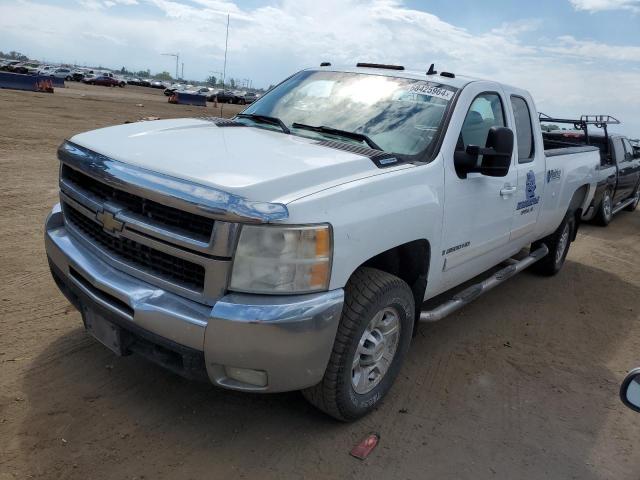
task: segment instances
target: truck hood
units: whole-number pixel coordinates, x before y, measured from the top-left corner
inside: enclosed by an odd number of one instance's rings
[[[315,144],[315,140],[254,127],[218,126],[212,121],[204,119],[176,119],[133,123],[95,130],[77,135],[70,139],[74,143],[118,161],[200,184],[214,187],[256,201],[286,203],[327,188],[370,176],[410,167],[410,165],[379,169],[368,157]]]

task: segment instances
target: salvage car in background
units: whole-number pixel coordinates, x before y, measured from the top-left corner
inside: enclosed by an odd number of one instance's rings
[[[12,71],[12,68],[16,65],[17,65],[22,62],[15,60],[3,60],[0,64],[0,70],[5,71]]]
[[[33,62],[23,62],[12,66],[11,71],[15,73],[24,74],[37,74],[40,67],[40,64]]]
[[[178,83],[174,83],[165,88],[164,93],[165,96],[171,96],[174,92],[179,91],[183,91],[189,89],[193,87],[193,85],[189,85]]]
[[[84,82],[92,85],[96,85],[112,87],[116,87],[124,88],[126,84],[123,80],[118,79],[112,76],[104,75],[98,75],[98,76],[86,79]]]
[[[95,74],[93,70],[81,69],[76,69],[72,71],[72,76],[71,80],[78,82],[82,81],[89,76],[95,76]]]
[[[205,97],[207,101],[213,102],[216,98],[217,90],[211,87],[196,87],[196,88],[185,90],[189,93],[191,93]]]
[[[60,68],[58,68],[52,71],[49,75],[51,77],[62,79],[68,81],[72,79],[72,73],[71,69],[64,67]]]
[[[41,75],[47,75],[49,74],[57,68],[59,67],[57,67],[49,65],[43,65],[45,66],[40,66],[40,67],[37,71],[38,74]]]
[[[240,92],[228,90],[217,93],[217,101],[221,103],[232,104],[241,104],[241,96]]]
[[[243,104],[250,104],[257,100],[260,96],[254,92],[246,92],[242,97]]]
[[[590,145],[598,148],[600,152],[600,166],[598,172],[598,185],[590,208],[584,212],[583,219],[588,220],[594,219],[599,224],[605,226],[609,224],[615,214],[623,210],[634,211],[640,202],[640,153],[634,149],[629,139],[624,135],[609,133],[608,126],[621,123],[610,115],[584,115],[577,119],[560,119],[541,114],[540,119],[542,123],[562,124],[567,123],[573,126],[575,130],[555,130],[543,132],[545,147],[550,148]],[[589,130],[589,126],[599,128],[603,133],[595,133]]]
[[[132,77],[127,80],[127,84],[129,85],[140,86],[144,86],[144,83],[140,78],[136,77]]]

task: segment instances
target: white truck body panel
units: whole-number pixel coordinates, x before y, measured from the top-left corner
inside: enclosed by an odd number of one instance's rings
[[[100,153],[110,158],[143,168],[216,188],[248,198],[272,202],[285,203],[328,187],[382,173],[368,158],[319,146],[310,139],[257,128],[219,128],[213,122],[202,119],[176,119],[134,123],[104,128],[77,135],[70,139],[74,143]],[[412,165],[402,165],[394,168],[405,169]]]
[[[115,160],[219,189],[254,200],[287,204],[290,214],[286,223],[299,224],[328,222],[333,226],[335,247],[330,289],[343,287],[357,267],[376,254],[413,240],[427,239],[431,248],[429,279],[425,299],[443,292],[479,274],[513,255],[530,243],[551,233],[560,223],[575,191],[582,185],[588,185],[588,194],[583,203],[590,204],[596,182],[597,154],[589,152],[546,158],[538,123],[534,124],[535,158],[531,163],[518,164],[515,147],[510,170],[506,177],[492,177],[471,173],[466,180],[458,178],[453,163],[454,149],[469,106],[475,97],[482,92],[498,92],[504,102],[507,126],[514,129],[513,111],[508,105],[511,94],[525,98],[537,120],[537,112],[528,92],[488,81],[472,81],[461,79],[438,79],[462,87],[438,156],[426,165],[403,164],[381,170],[366,157],[317,145],[310,139],[257,128],[220,128],[207,119],[182,119],[142,122],[99,129],[74,136],[71,141]],[[540,200],[525,216],[515,207],[526,198],[527,174],[532,171],[535,176],[536,194]],[[548,170],[560,171],[560,181],[545,182]],[[501,190],[516,187],[512,194],[501,195]],[[444,250],[467,245],[444,255]]]

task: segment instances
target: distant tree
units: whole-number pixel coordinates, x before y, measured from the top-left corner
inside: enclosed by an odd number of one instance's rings
[[[231,89],[234,89],[236,86],[236,80],[232,78],[229,81],[229,85]]]
[[[215,86],[217,83],[217,79],[216,77],[212,75],[207,78],[206,82],[208,85]]]
[[[123,66],[120,71],[121,75],[122,74],[128,73],[124,66]]]
[[[272,84],[270,85],[269,86],[267,90],[270,90],[276,86]]]
[[[164,71],[160,73],[159,73],[153,76],[159,80],[171,81],[173,78],[169,72]]]
[[[23,61],[28,61],[29,57],[19,52],[13,51],[11,51],[7,53],[0,51],[0,57],[7,58],[7,59]]]
[[[140,70],[142,71],[135,72],[135,76],[138,77],[142,78],[146,78],[150,77],[150,72],[149,70],[143,71],[145,70]]]

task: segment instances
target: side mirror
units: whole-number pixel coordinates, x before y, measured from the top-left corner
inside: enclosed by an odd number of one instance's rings
[[[467,178],[468,173],[476,172],[486,176],[499,177],[503,177],[507,175],[511,162],[511,158],[513,153],[514,141],[513,131],[506,127],[498,127],[494,126],[489,129],[485,148],[474,145],[468,145],[465,150],[459,150],[454,153],[454,164],[457,173],[460,178]]]
[[[636,412],[640,412],[640,367],[635,369],[631,370],[623,382],[620,391],[620,396],[623,403],[628,407]]]

